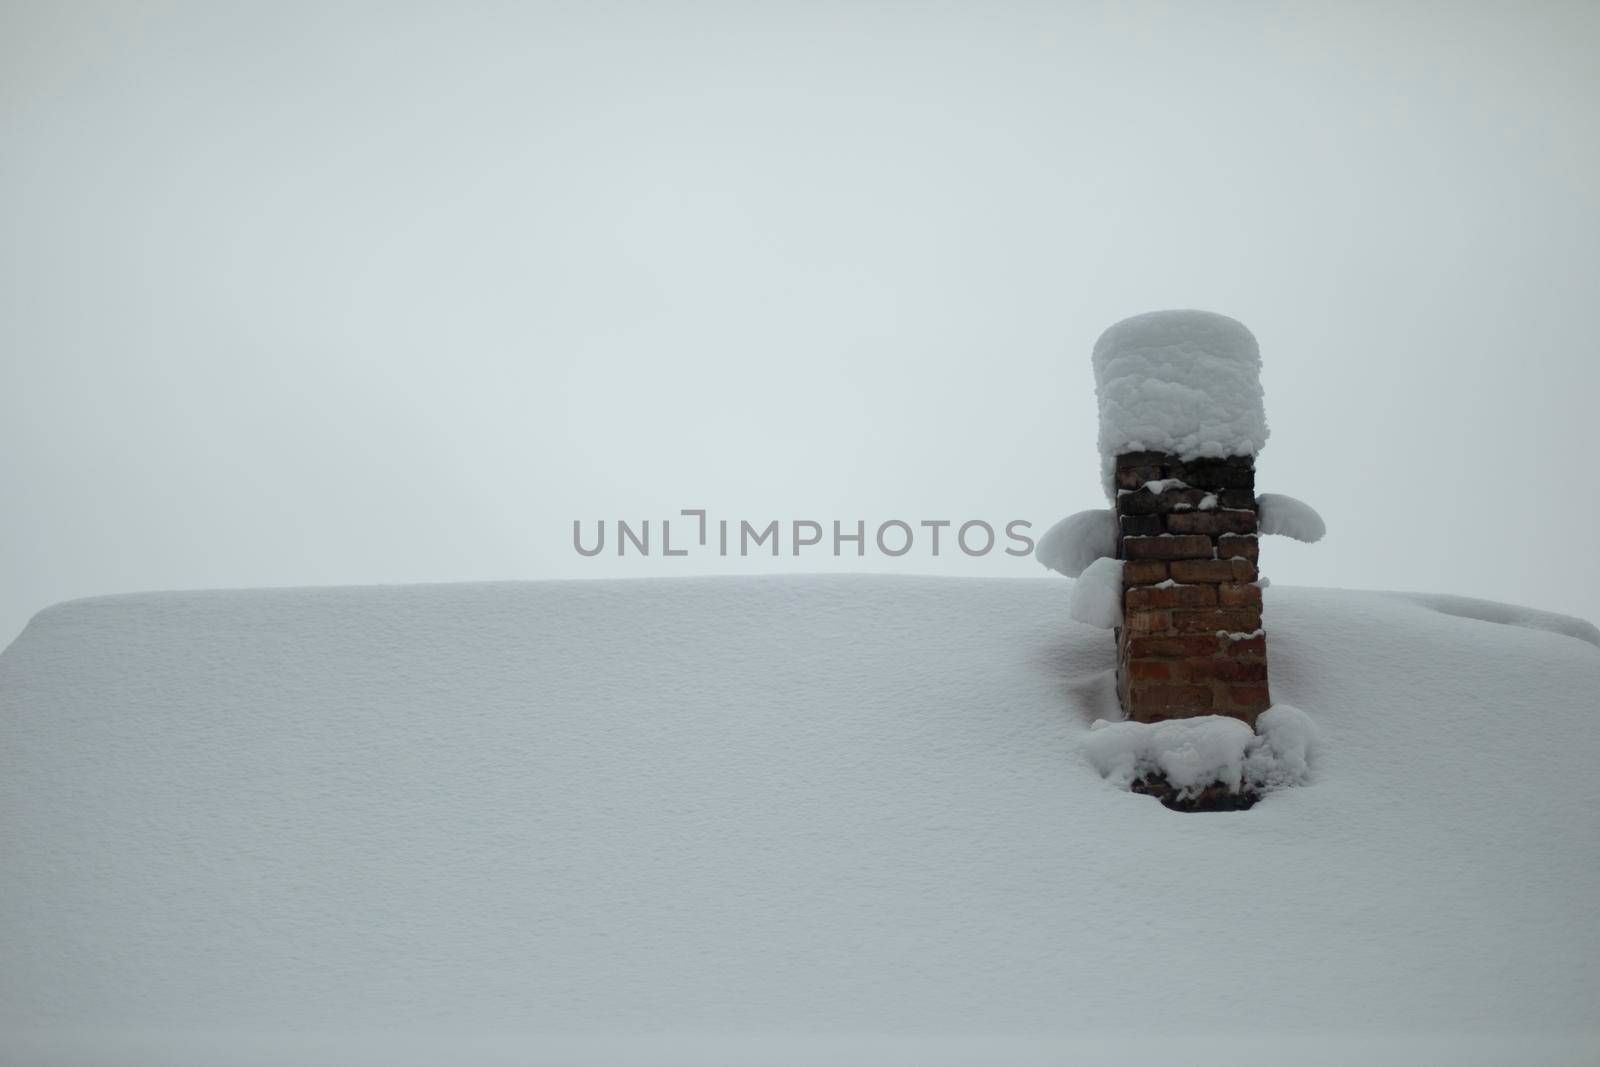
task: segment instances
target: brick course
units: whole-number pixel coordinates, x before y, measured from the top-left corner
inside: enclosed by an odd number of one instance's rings
[[[1177,511],[1164,516],[1167,532],[1182,534],[1204,534],[1209,536],[1225,534],[1254,534],[1257,530],[1257,515],[1254,510],[1238,509],[1213,509],[1196,511]]]
[[[1258,538],[1254,535],[1236,535],[1226,534],[1217,538],[1216,551],[1217,558],[1241,558],[1254,563],[1258,561]]]
[[[1153,585],[1167,580],[1169,563],[1158,560],[1142,560],[1138,561],[1125,561],[1123,569],[1123,586],[1136,585]]]
[[[1126,589],[1124,600],[1124,609],[1130,611],[1146,609],[1214,607],[1217,603],[1219,586],[1203,585],[1175,585],[1163,587],[1135,586]]]
[[[1164,536],[1125,536],[1121,537],[1122,558],[1133,560],[1151,559],[1170,560],[1195,559],[1210,559],[1215,557],[1216,546],[1211,538],[1203,535]]]

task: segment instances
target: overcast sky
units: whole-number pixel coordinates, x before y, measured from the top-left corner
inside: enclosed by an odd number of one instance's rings
[[[1035,535],[1066,513],[1101,505],[1090,347],[1104,326],[1152,307],[1203,307],[1240,318],[1260,339],[1271,434],[1257,486],[1306,498],[1329,522],[1323,544],[1266,543],[1262,569],[1278,583],[1458,592],[1599,618],[1595,331],[1600,265],[1600,4],[878,4],[322,5],[20,4],[4,0],[0,16],[0,645],[48,603],[86,595],[159,589],[836,569],[1032,577],[1032,560],[987,556],[579,557],[571,521],[656,519],[701,506],[715,519],[1032,521]]]

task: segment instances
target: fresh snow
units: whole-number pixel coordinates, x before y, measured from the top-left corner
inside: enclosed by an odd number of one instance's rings
[[[1096,721],[1092,726],[1084,751],[1100,774],[1125,789],[1140,777],[1159,772],[1183,799],[1218,783],[1234,794],[1245,788],[1262,793],[1306,782],[1316,743],[1316,730],[1304,711],[1279,703],[1259,716],[1257,732],[1235,718],[1204,716],[1153,723]]]
[[[1073,586],[1068,605],[1069,616],[1076,621],[1101,629],[1112,629],[1123,624],[1123,561],[1103,556],[1090,564]]]
[[[1258,740],[1249,747],[1245,760],[1244,776],[1247,786],[1263,792],[1302,784],[1310,778],[1311,766],[1319,741],[1314,723],[1306,713],[1290,705],[1279,703],[1258,716],[1256,727]]]
[[[1326,525],[1319,513],[1309,505],[1291,496],[1272,493],[1257,494],[1257,504],[1259,519],[1259,530],[1261,534],[1286,536],[1303,542],[1312,543],[1319,541],[1326,534]]]
[[[1588,621],[1553,612],[1450,594],[1410,593],[1392,593],[1388,595],[1406,599],[1440,613],[1491,624],[1516,626],[1564,635],[1600,647],[1600,629]]]
[[[1170,488],[1187,488],[1187,483],[1180,478],[1151,479],[1143,483],[1141,488],[1145,491],[1158,496]]]
[[[1174,453],[1185,459],[1258,454],[1269,436],[1259,375],[1261,363],[1257,342],[1246,327],[1231,318],[1206,311],[1172,310],[1140,314],[1109,327],[1096,342],[1092,355],[1099,409],[1099,442],[1106,492],[1114,499],[1114,460],[1118,454],[1147,450]]]
[[[1110,509],[1095,509],[1076,513],[1059,521],[1042,535],[1034,550],[1035,559],[1050,570],[1075,578],[1098,559],[1116,555],[1118,528],[1116,513]]]
[[[1304,750],[1309,778],[1240,813],[1179,814],[1102,778],[1091,761],[1092,722],[1116,717],[1111,636],[1068,617],[1072,582],[837,575],[141,595],[74,602],[43,611],[0,658],[0,1064],[856,1063],[1593,1063],[1600,1059],[1600,828],[1590,794],[1600,755],[1600,653],[1587,623],[1460,598],[1272,587],[1265,598],[1274,698],[1315,720],[1317,747],[1262,731],[1286,780]]]

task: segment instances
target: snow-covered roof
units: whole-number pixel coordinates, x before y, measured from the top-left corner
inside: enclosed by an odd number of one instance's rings
[[[1425,1035],[1457,1035],[1479,1062],[1584,1061],[1600,984],[1600,830],[1587,813],[1600,754],[1600,652],[1586,623],[1500,605],[1275,586],[1267,591],[1274,694],[1316,721],[1322,754],[1310,784],[1274,793],[1243,814],[1181,815],[1103,781],[1085,754],[1093,719],[1115,715],[1112,641],[1067,617],[1070,582],[835,575],[140,595],[75,602],[44,611],[0,658],[0,1062],[85,1064],[886,1063],[1238,1062],[1240,1057],[1309,1062],[1450,1060]],[[1335,1054],[1328,1035],[1357,1032],[1361,1043]]]
[[[1115,456],[1129,452],[1158,451],[1176,454],[1185,459],[1258,454],[1268,437],[1260,377],[1260,356],[1256,339],[1240,322],[1216,313],[1193,310],[1165,310],[1141,314],[1116,323],[1103,333],[1092,350],[1100,421],[1099,445],[1108,495],[1115,492],[1111,481]]]

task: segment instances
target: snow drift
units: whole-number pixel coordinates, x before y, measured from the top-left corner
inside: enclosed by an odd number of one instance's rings
[[[1068,618],[1069,583],[838,576],[278,591],[110,597],[45,610],[0,658],[0,1062],[25,1064],[871,1062],[1593,1062],[1600,981],[1600,829],[1588,801],[1600,751],[1600,651],[1537,614],[1389,595],[1273,587],[1267,594],[1274,695],[1317,723],[1311,779],[1238,814],[1179,814],[1103,779],[1091,763],[1090,722],[1115,716],[1110,639]],[[1293,767],[1294,731],[1271,742],[1278,768]]]
[[[1287,704],[1277,704],[1260,715],[1256,732],[1240,720],[1212,715],[1152,723],[1096,721],[1084,750],[1101,775],[1125,788],[1146,775],[1157,774],[1184,799],[1216,784],[1231,793],[1265,793],[1307,782],[1317,737],[1314,725],[1305,713]]]

